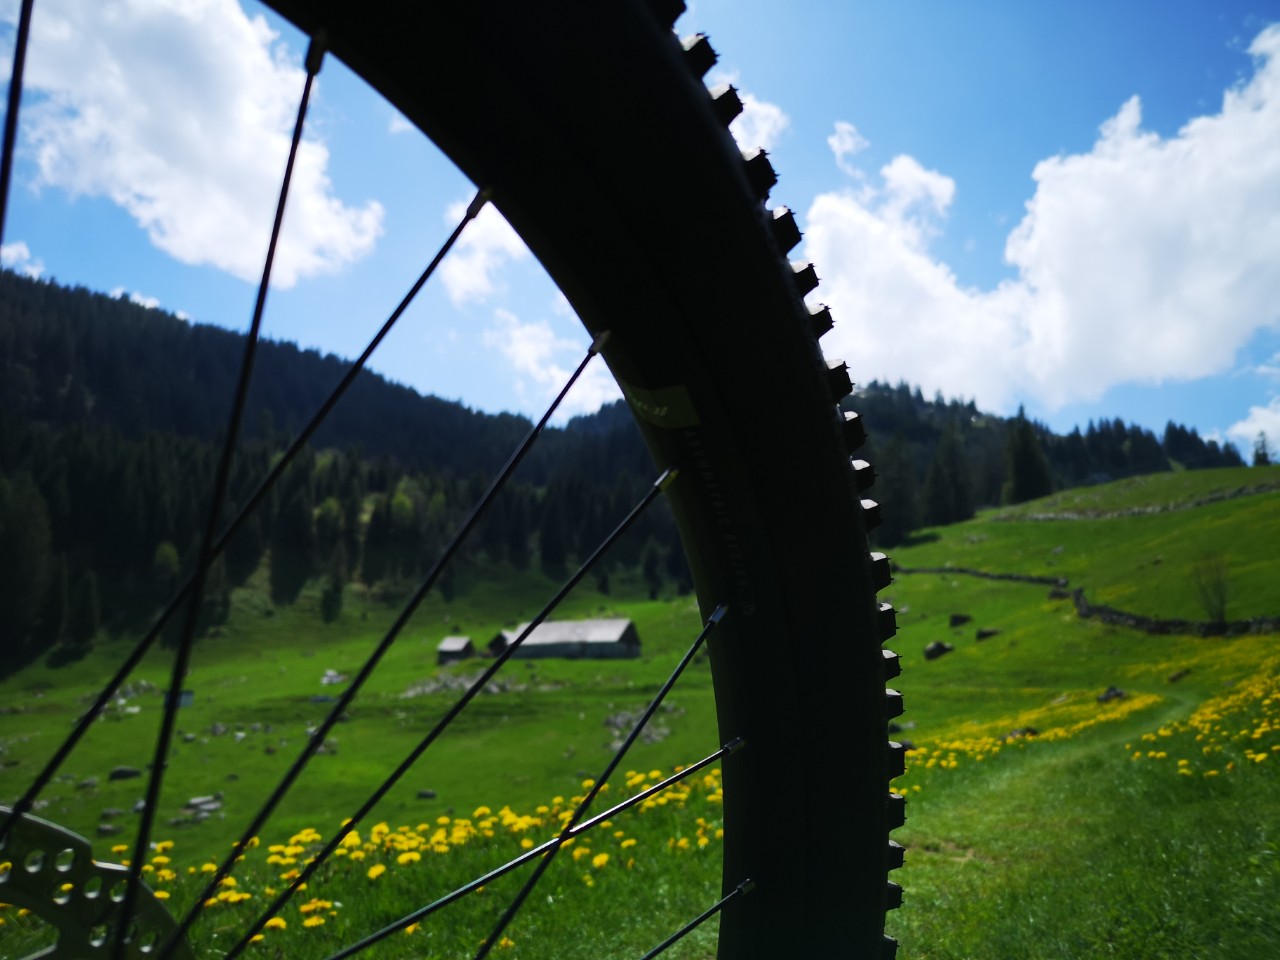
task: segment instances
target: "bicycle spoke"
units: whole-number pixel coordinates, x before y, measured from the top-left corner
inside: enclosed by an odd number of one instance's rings
[[[677,471],[667,470],[656,479],[638,503],[557,591],[519,635],[470,686],[428,733],[355,813],[344,821],[344,825],[279,896],[228,954],[228,960],[237,956],[266,923],[327,859],[338,846],[347,831],[355,828],[451,724],[514,654],[538,625],[544,622],[593,567],[598,560],[631,526],[674,479]],[[308,744],[310,750],[324,741],[319,729]],[[341,699],[330,715],[335,723],[343,705]],[[414,608],[425,594],[423,589],[409,604]],[[407,622],[413,609],[408,609],[396,623]],[[247,841],[247,837],[236,847],[239,851]],[[226,866],[234,863],[234,857],[229,857]],[[198,907],[193,906],[189,918]]]
[[[376,932],[330,956],[325,960],[343,960],[372,946],[389,936],[437,912],[467,895],[560,846],[651,797],[673,786],[746,745],[739,739],[730,742],[706,757],[682,769],[677,773],[578,825],[568,837],[558,835],[533,848],[425,906],[400,918]]]
[[[0,245],[3,241],[9,191],[12,174],[12,162],[16,146],[17,128],[23,77],[34,0],[23,0],[18,21],[9,90],[2,152],[0,156]]]
[[[626,754],[638,738],[706,639],[723,618],[728,608],[722,605],[715,609],[690,647],[612,757],[602,773],[595,780],[561,831],[560,840],[567,838],[572,830],[585,815]],[[489,935],[482,943],[474,960],[484,960],[506,929],[551,864],[562,845],[557,845],[539,863],[497,922]]]
[[[174,660],[167,699],[164,705],[139,826],[135,841],[118,925],[113,935],[112,960],[121,960],[129,933],[130,922],[139,892],[142,871],[158,806],[181,693],[189,663],[203,591],[214,556],[213,552],[248,395],[274,259],[278,245],[291,181],[302,136],[309,99],[324,56],[324,36],[318,34],[312,38],[305,60],[306,74],[251,322],[247,336],[236,392],[219,462],[184,623]]]
[[[754,882],[748,879],[743,881],[730,893],[726,895],[706,911],[674,933],[655,948],[643,956],[640,960],[650,960],[662,953],[704,922],[719,913],[731,901],[750,892],[754,887]]]

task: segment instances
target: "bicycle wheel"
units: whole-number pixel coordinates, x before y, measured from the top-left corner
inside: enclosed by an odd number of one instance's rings
[[[725,803],[724,891],[752,886],[721,914],[719,956],[734,959],[787,956],[879,957],[894,950],[883,934],[884,913],[901,895],[886,877],[902,853],[887,837],[903,817],[886,784],[902,770],[901,747],[886,743],[885,728],[900,699],[884,688],[897,663],[880,645],[893,631],[892,611],[875,598],[889,578],[887,560],[866,547],[875,505],[859,497],[873,476],[867,464],[849,459],[862,431],[856,416],[838,411],[851,386],[844,364],[824,361],[817,340],[831,320],[803,304],[816,275],[786,259],[800,235],[789,212],[765,208],[774,175],[763,152],[744,157],[725,128],[741,106],[731,89],[709,94],[701,77],[714,58],[703,41],[683,45],[671,31],[681,3],[571,0],[526,4],[487,0],[426,6],[337,0],[279,0],[270,4],[342,59],[428,135],[491,198],[555,280],[593,336],[608,334],[603,350],[658,465],[678,471],[668,491],[705,615],[724,604],[729,612],[709,643],[721,741],[746,744],[723,760]],[[801,774],[823,792],[823,805],[781,797],[780,789]],[[844,827],[832,831],[825,810],[839,803]]]

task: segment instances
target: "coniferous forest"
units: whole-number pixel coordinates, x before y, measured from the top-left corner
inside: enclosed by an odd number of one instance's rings
[[[197,551],[243,344],[242,336],[80,288],[70,289],[3,271],[0,275],[0,662],[13,666],[51,649],[73,656],[102,632],[145,626],[189,574]],[[315,437],[216,560],[199,617],[205,629],[227,617],[230,592],[266,564],[273,604],[290,604],[308,582],[322,584],[320,616],[336,617],[352,583],[390,600],[414,588],[531,424],[523,416],[484,414],[363,372]],[[1104,420],[1060,437],[1021,414],[1009,419],[981,413],[972,402],[925,398],[918,388],[872,382],[849,401],[869,426],[870,440],[860,455],[875,464],[884,521],[872,536],[883,545],[901,543],[919,528],[969,519],[979,507],[1027,500],[1061,488],[1145,473],[1242,464],[1238,452],[1170,422],[1160,438],[1139,426]],[[504,566],[558,577],[593,548],[652,482],[655,472],[624,404],[618,402],[546,433],[437,587],[447,595]],[[287,343],[261,344],[225,516],[234,515],[348,368],[346,361]],[[653,592],[691,589],[671,514],[651,509],[613,550],[595,582],[607,591],[610,571],[632,571]]]

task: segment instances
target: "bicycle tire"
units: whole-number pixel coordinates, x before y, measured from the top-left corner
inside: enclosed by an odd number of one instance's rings
[[[720,917],[720,957],[738,959],[786,956],[869,957],[894,950],[883,935],[884,915],[901,893],[886,877],[900,853],[887,834],[902,818],[886,787],[901,766],[901,749],[886,741],[886,725],[899,700],[884,684],[895,667],[880,645],[892,632],[892,611],[876,603],[876,591],[888,582],[887,560],[867,549],[868,509],[859,496],[870,470],[849,460],[858,424],[839,415],[837,402],[852,389],[843,365],[824,362],[817,338],[829,321],[804,306],[811,268],[793,269],[785,254],[800,236],[788,214],[774,215],[763,203],[775,177],[762,152],[744,158],[726,129],[737,103],[733,90],[709,93],[701,78],[712,58],[704,44],[682,45],[671,30],[682,3],[571,0],[534,4],[475,2],[402,10],[397,5],[281,0],[272,5],[308,33],[326,30],[331,49],[425,132],[493,201],[546,268],[593,335],[610,334],[602,354],[618,380],[658,465],[680,471],[669,492],[704,613],[725,602],[731,613],[710,643],[721,741],[741,738],[747,746],[725,760],[725,893],[747,878],[755,888]],[[801,776],[821,801],[779,804],[776,794]]]
[[[902,804],[886,787],[902,769],[902,749],[886,740],[886,721],[900,711],[900,697],[884,688],[897,663],[880,645],[893,634],[893,612],[875,596],[890,581],[887,560],[866,547],[875,505],[860,498],[873,476],[867,464],[851,460],[862,426],[838,404],[852,389],[844,364],[824,361],[818,339],[831,320],[803,303],[817,279],[811,266],[793,267],[786,254],[801,238],[791,214],[765,207],[775,176],[763,152],[744,158],[726,128],[741,105],[731,89],[710,93],[701,78],[715,57],[703,41],[683,45],[671,30],[683,4],[669,0],[557,0],[536,4],[489,0],[405,7],[390,0],[270,0],[270,5],[309,35],[325,34],[327,47],[427,134],[493,201],[557,283],[593,337],[609,334],[602,349],[658,465],[678,471],[668,491],[705,616],[723,603],[730,611],[709,642],[720,739],[745,745],[724,758],[724,892],[752,885],[720,914],[719,957],[732,960],[785,956],[874,957],[893,955],[894,941],[884,937],[884,915],[901,897],[886,875],[902,858],[887,833],[902,822]],[[779,800],[801,778],[817,796],[812,803]]]

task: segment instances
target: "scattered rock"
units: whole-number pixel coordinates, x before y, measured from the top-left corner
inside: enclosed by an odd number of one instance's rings
[[[902,731],[902,726],[895,722],[889,722],[887,726],[887,733],[892,734],[897,733]]]
[[[934,660],[942,656],[947,653],[952,652],[954,648],[951,644],[939,641],[934,641],[927,645],[924,651],[925,660]]]
[[[223,724],[219,722],[214,722],[211,726],[210,731],[213,736],[220,736],[225,735],[227,731],[227,727]]]
[[[245,740],[247,734],[243,731],[237,731],[234,735],[235,742],[239,743]]]
[[[335,702],[337,698],[329,695],[312,695],[309,699],[310,702],[319,704]]]
[[[100,778],[91,776],[84,779],[76,784],[76,789],[81,790],[89,790],[98,788]]]
[[[190,743],[194,742],[197,738],[195,734],[187,732],[182,734],[182,738],[185,743]]]
[[[333,685],[347,682],[347,676],[331,669],[326,669],[320,681],[322,685]]]
[[[1048,599],[1056,601],[1070,599],[1071,595],[1069,590],[1058,587],[1055,587],[1048,592]]]
[[[1097,700],[1098,703],[1106,703],[1113,700],[1122,699],[1128,696],[1126,692],[1114,686],[1109,686],[1106,691],[1098,695]]]
[[[97,826],[97,834],[100,836],[110,836],[118,834],[122,832],[122,826],[112,823],[99,823]]]
[[[146,808],[146,803],[145,799],[140,799],[135,802],[131,810],[136,814],[142,813]]]
[[[999,629],[991,628],[979,628],[976,633],[976,641],[982,641],[998,635],[1000,633]]]
[[[422,789],[417,792],[417,798],[421,800],[431,800],[437,798],[437,791],[430,789]]]
[[[109,780],[116,781],[138,778],[142,775],[142,771],[136,767],[124,766],[117,766],[111,770],[108,776]]]
[[[1039,735],[1038,729],[1031,727],[1026,727],[1022,728],[1017,728],[999,738],[1003,741],[1022,738],[1034,737]]]
[[[972,619],[971,615],[964,614],[952,613],[949,618],[949,626],[952,628],[957,628],[969,623]]]
[[[1167,682],[1172,683],[1176,683],[1191,673],[1191,668],[1183,668],[1171,674],[1167,678]]]
[[[111,820],[120,816],[124,812],[119,808],[113,808],[104,808],[100,814],[100,819],[105,820]]]
[[[912,740],[901,738],[896,741],[905,751],[909,752],[915,750],[916,748]]]

